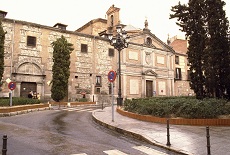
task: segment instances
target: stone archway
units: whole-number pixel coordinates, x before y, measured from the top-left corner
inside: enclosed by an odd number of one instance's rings
[[[26,62],[26,63],[21,64],[17,69],[17,74],[21,74],[19,73],[24,74],[39,75],[42,75],[42,71],[41,69],[37,64],[33,63]]]
[[[44,95],[44,85],[45,75],[43,75],[43,71],[41,67],[36,63],[28,62],[25,62],[21,63],[16,65],[18,66],[15,66],[15,71],[13,74],[15,81],[17,84],[17,88],[19,88],[15,91],[15,95],[18,96],[25,97],[28,92],[31,91],[41,94],[41,96]]]

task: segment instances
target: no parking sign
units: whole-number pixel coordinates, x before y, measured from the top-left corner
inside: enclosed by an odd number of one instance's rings
[[[108,79],[110,82],[114,82],[114,81],[116,78],[116,72],[112,70],[110,71],[109,71],[108,75]]]
[[[11,90],[14,90],[16,87],[16,83],[15,82],[11,82],[8,84],[8,88]]]

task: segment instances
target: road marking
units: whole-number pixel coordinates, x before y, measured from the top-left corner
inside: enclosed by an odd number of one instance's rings
[[[129,155],[118,150],[108,150],[106,151],[102,151],[105,153],[109,155]]]
[[[95,109],[87,108],[67,108],[62,110],[69,111],[71,112],[72,111],[82,112],[87,111],[87,112],[91,112]]]
[[[134,146],[133,148],[140,151],[145,153],[149,155],[168,155],[168,154],[161,152],[151,148],[144,146]]]

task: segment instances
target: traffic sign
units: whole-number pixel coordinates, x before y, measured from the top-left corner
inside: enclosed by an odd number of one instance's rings
[[[8,84],[8,88],[11,90],[14,90],[16,87],[16,83],[15,82],[11,82]]]
[[[108,79],[110,82],[114,82],[114,81],[116,78],[116,72],[112,70],[110,71],[109,71],[108,75]]]

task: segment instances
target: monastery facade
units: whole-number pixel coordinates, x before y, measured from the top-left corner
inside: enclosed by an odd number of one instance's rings
[[[78,98],[82,97],[81,93],[86,93],[86,97],[92,100],[96,99],[99,94],[111,94],[111,85],[108,79],[108,72],[112,70],[118,72],[118,51],[111,46],[107,37],[108,29],[112,29],[115,34],[116,26],[120,22],[119,15],[120,9],[112,5],[106,13],[107,19],[98,18],[90,21],[75,31],[69,31],[66,29],[67,25],[61,23],[57,23],[52,27],[29,22],[5,18],[6,12],[1,11],[3,29],[7,32],[5,36],[5,66],[1,96],[9,96],[9,90],[6,82],[10,80],[16,82],[16,87],[13,92],[13,96],[18,97],[27,97],[28,92],[32,91],[40,94],[41,99],[51,99],[52,64],[53,66],[53,50],[51,43],[62,35],[66,38],[68,42],[72,43],[74,49],[71,54],[70,75],[69,79],[68,98],[71,102]],[[177,52],[170,46],[159,39],[148,29],[148,22],[145,21],[143,29],[137,29],[130,25],[121,24],[123,28],[127,32],[130,37],[129,46],[121,51],[121,72],[122,98],[134,98],[158,96],[170,96],[181,95],[175,84],[176,69],[175,58]],[[114,93],[117,97],[118,89],[118,78],[114,83]],[[187,79],[185,81],[184,95],[190,91]],[[184,58],[186,61],[186,54],[181,54]],[[188,64],[182,63],[182,67]]]

